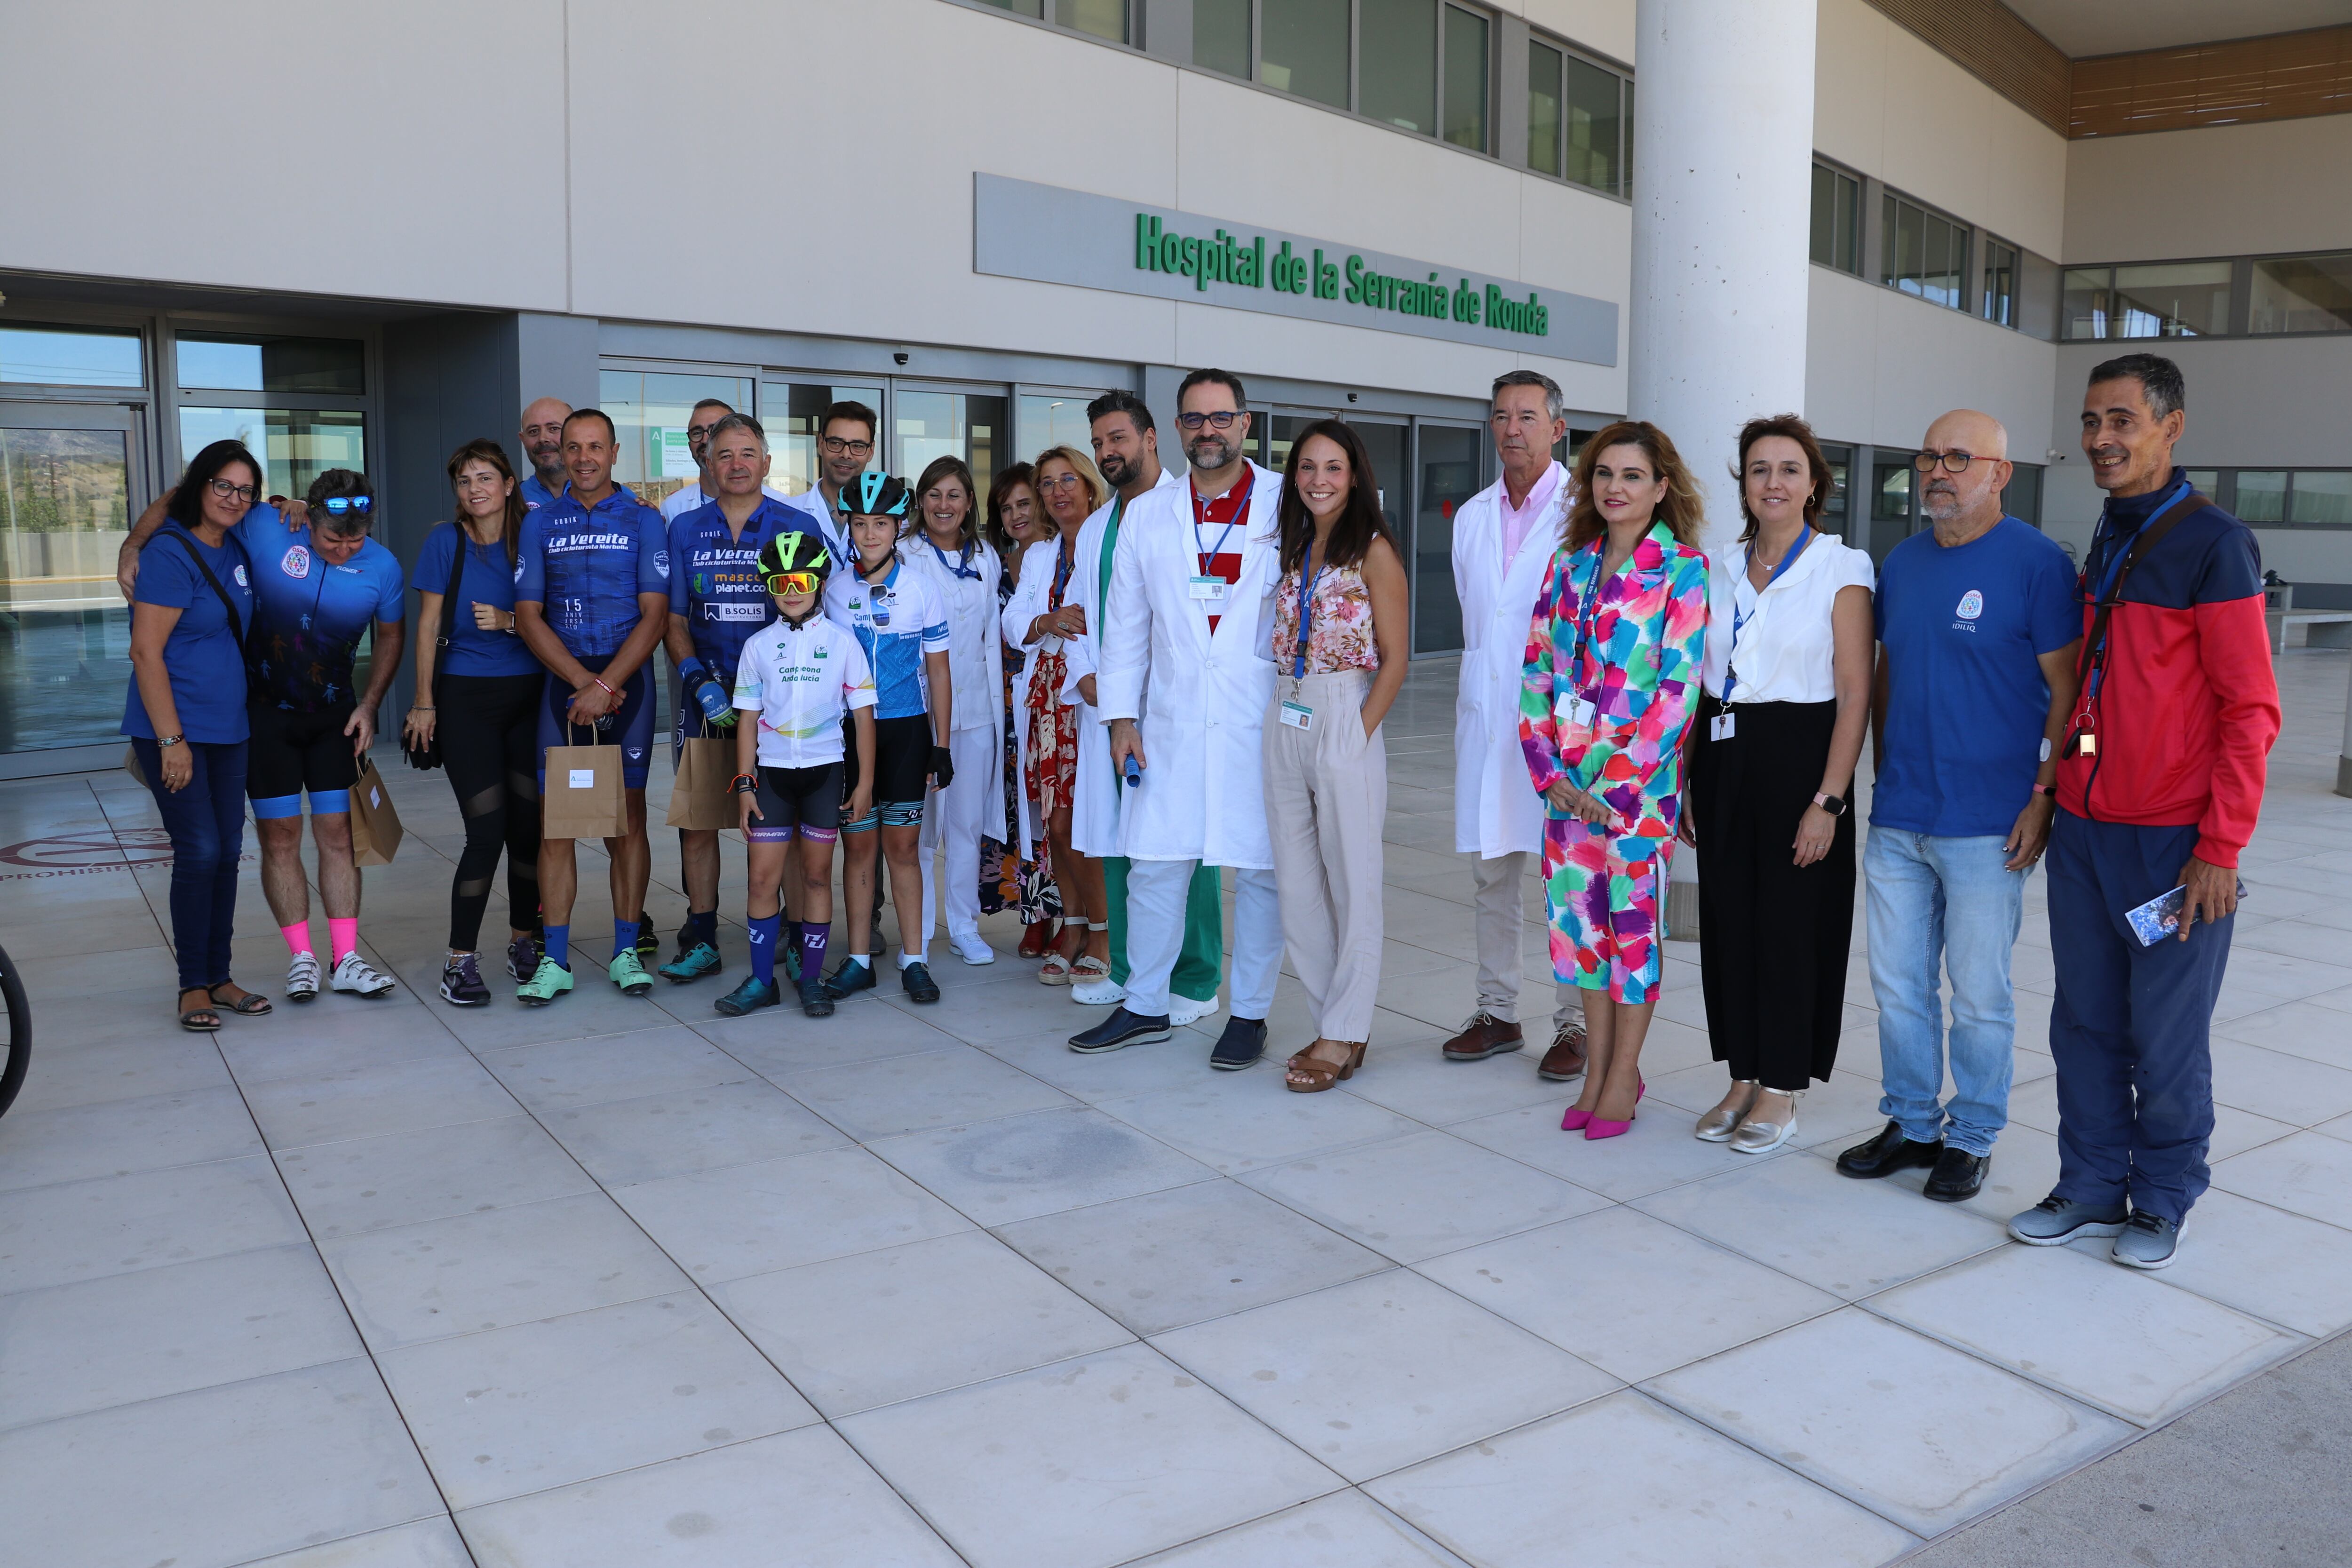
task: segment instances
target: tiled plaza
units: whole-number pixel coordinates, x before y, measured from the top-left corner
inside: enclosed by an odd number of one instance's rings
[[[1437,1054],[1473,1001],[1467,870],[1451,852],[1452,663],[1418,665],[1391,725],[1386,969],[1368,1070],[1328,1095],[1286,1094],[1276,1060],[1310,1034],[1286,981],[1267,1063],[1234,1076],[1206,1070],[1216,1016],[1167,1044],[1083,1058],[1062,1041],[1097,1015],[1034,983],[1007,920],[988,922],[1001,962],[977,970],[934,948],[943,1001],[919,1008],[885,985],[826,1020],[709,1010],[743,960],[740,857],[722,900],[730,977],[629,1001],[593,976],[553,1008],[454,1010],[434,997],[458,823],[446,782],[381,754],[410,833],[394,866],[366,872],[365,943],[404,988],[382,1004],[333,995],[197,1037],[176,1029],[152,805],[121,773],[0,785],[0,938],[33,990],[40,1044],[26,1095],[0,1127],[0,1555],[39,1568],[619,1568],[971,1564],[982,1568],[1651,1564],[1876,1565],[2091,1461],[2352,1323],[2352,803],[2332,794],[2348,656],[2294,648],[2279,663],[2287,711],[2216,1026],[2214,1184],[2163,1275],[2006,1242],[2000,1224],[2054,1178],[2048,937],[2036,883],[2018,951],[2018,1087],[1985,1192],[1954,1208],[1924,1202],[1917,1171],[1878,1184],[1839,1179],[1830,1158],[1878,1125],[1874,1010],[1858,940],[1838,1076],[1801,1103],[1800,1146],[1752,1159],[1689,1136],[1717,1095],[1691,947],[1677,943],[1645,1059],[1652,1093],[1629,1137],[1591,1144],[1557,1130],[1569,1089],[1537,1080],[1532,1053],[1454,1066]],[[274,994],[285,955],[252,877],[240,915],[239,978]],[[674,835],[656,827],[654,917],[667,939],[681,917]],[[603,876],[584,865],[581,950],[603,951]],[[1530,881],[1526,952],[1544,974],[1540,895]]]

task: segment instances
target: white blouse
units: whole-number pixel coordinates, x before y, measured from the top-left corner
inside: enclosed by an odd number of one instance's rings
[[[1874,587],[1874,569],[1867,552],[1849,547],[1832,534],[1816,532],[1795,563],[1760,595],[1748,577],[1748,546],[1719,552],[1710,571],[1708,626],[1703,678],[1706,692],[1721,700],[1729,676],[1736,674],[1730,701],[1817,703],[1834,700],[1832,604],[1838,592],[1848,586]]]

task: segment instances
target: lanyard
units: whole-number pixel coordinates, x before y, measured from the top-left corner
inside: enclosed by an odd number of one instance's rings
[[[1580,695],[1583,689],[1581,665],[1591,627],[1597,616],[1597,601],[1601,583],[1601,571],[1606,538],[1605,533],[1591,545],[1592,566],[1586,584],[1579,592],[1577,637],[1565,675],[1570,689]]]
[[[982,573],[970,565],[976,548],[976,540],[968,540],[961,545],[957,561],[950,564],[944,552],[927,537],[925,542],[929,544],[943,567],[947,567],[958,579],[982,580]]]
[[[1055,572],[1050,590],[1048,611],[1056,610],[1062,606],[1067,584],[1075,566],[1075,546],[1066,541],[1057,543]]]
[[[1723,701],[1727,706],[1732,701],[1738,680],[1735,665],[1738,640],[1744,626],[1760,608],[1761,598],[1792,565],[1809,544],[1814,531],[1806,524],[1796,542],[1769,575],[1764,588],[1757,591],[1757,601],[1745,612],[1738,610],[1736,588],[1734,599],[1735,613],[1731,646],[1727,656]],[[1752,544],[1743,566],[1743,581],[1752,566],[1753,553]]]
[[[1250,511],[1250,498],[1247,490],[1244,491],[1242,508],[1234,520],[1224,523],[1213,549],[1201,546],[1200,529],[1213,502],[1205,500],[1194,489],[1192,496],[1196,513],[1193,522],[1195,546],[1200,557],[1199,573],[1203,576],[1210,574],[1212,563],[1215,556],[1223,552],[1223,548],[1234,527],[1247,521]],[[1248,480],[1245,473],[1243,483]]]
[[[1311,626],[1313,595],[1324,568],[1314,565],[1314,541],[1310,538],[1307,545],[1306,558],[1300,572],[1300,588],[1297,605],[1298,626],[1294,658],[1294,679],[1304,679]]]
[[[2118,531],[2111,531],[2104,509],[2093,552],[2104,568],[2093,606],[2106,605],[2109,594],[2116,590],[2131,554]],[[2107,622],[2105,615],[2095,615],[2095,637],[2084,655],[2089,669],[2079,698],[2079,710],[2085,717],[2092,711],[2103,683]],[[2193,487],[2185,479],[2177,484],[2166,500],[2153,510],[2135,534],[2143,538],[2166,514],[2193,492]],[[2088,570],[2082,575],[2087,584]]]

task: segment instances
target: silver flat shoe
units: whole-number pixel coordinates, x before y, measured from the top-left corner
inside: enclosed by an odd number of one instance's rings
[[[1694,1135],[1699,1140],[1713,1142],[1729,1142],[1754,1103],[1759,1081],[1734,1079],[1734,1088],[1746,1087],[1751,1091],[1734,1110],[1719,1106],[1698,1118]]]
[[[1727,1142],[1734,1152],[1750,1154],[1760,1154],[1776,1149],[1790,1141],[1795,1134],[1798,1125],[1792,1103],[1790,1119],[1786,1122],[1777,1125],[1766,1122],[1741,1121]],[[1792,1101],[1802,1096],[1801,1091],[1788,1096]],[[1780,1093],[1784,1091],[1759,1090],[1759,1099],[1765,1092]]]

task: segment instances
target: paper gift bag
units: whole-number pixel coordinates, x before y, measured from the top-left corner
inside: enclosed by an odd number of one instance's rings
[[[352,853],[355,864],[362,867],[390,865],[403,838],[404,830],[389,794],[372,760],[364,762],[359,777],[349,792]]]
[[[627,806],[625,790],[623,749],[617,745],[566,745],[549,747],[545,753],[545,780],[541,798],[542,837],[548,839],[601,839],[623,837],[627,832]]]
[[[704,737],[685,739],[677,762],[665,825],[687,830],[719,830],[737,826],[739,816],[731,790],[737,743],[731,736],[723,738]]]

